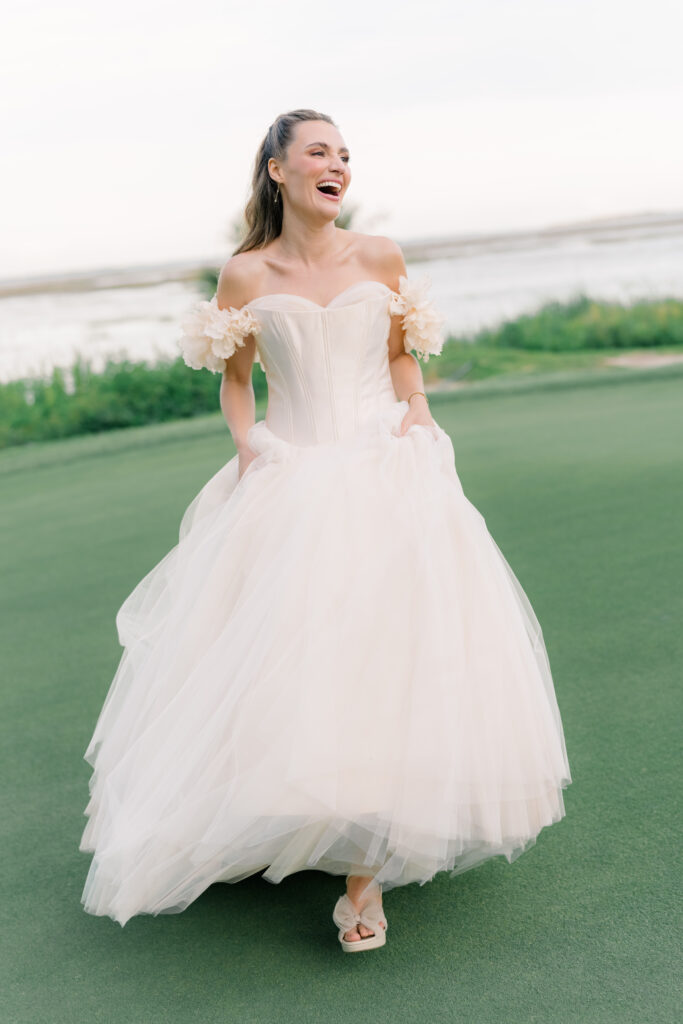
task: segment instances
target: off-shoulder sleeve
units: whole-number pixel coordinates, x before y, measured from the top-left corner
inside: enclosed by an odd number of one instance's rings
[[[204,300],[195,303],[181,320],[182,334],[178,343],[183,359],[188,366],[195,369],[207,368],[213,372],[222,372],[226,362],[234,353],[237,347],[243,346],[245,338],[251,334],[257,335],[262,330],[258,320],[248,307],[222,309],[218,307],[216,294],[210,301]],[[260,363],[257,351],[256,361]]]
[[[427,274],[417,281],[410,281],[404,276],[399,277],[399,291],[391,293],[390,310],[391,315],[401,315],[404,329],[404,346],[407,353],[414,349],[417,356],[427,362],[430,354],[437,355],[441,353],[444,341],[444,320],[437,311],[427,293],[432,284]]]

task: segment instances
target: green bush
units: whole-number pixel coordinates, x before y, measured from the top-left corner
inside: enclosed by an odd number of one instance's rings
[[[517,349],[552,351],[572,351],[594,349],[619,349],[682,345],[683,341],[683,301],[671,298],[639,301],[631,305],[599,301],[580,296],[566,303],[550,302],[533,314],[527,314],[506,322],[493,329],[482,331],[469,340],[486,345]]]
[[[220,375],[190,369],[180,357],[172,361],[166,360],[151,366],[141,363],[109,360],[102,372],[95,372],[82,358],[72,369],[73,387],[67,387],[65,371],[55,368],[49,380],[31,379],[0,384],[0,447],[124,427],[191,417],[219,409]],[[256,399],[266,393],[265,377],[261,369],[255,365],[252,378]]]

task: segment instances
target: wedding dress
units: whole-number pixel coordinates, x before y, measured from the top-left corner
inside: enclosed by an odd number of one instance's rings
[[[460,485],[451,440],[443,429],[416,425],[398,435],[409,402],[396,400],[389,368],[387,343],[391,315],[401,315],[406,348],[425,360],[442,349],[441,319],[426,295],[429,284],[401,278],[398,293],[376,280],[358,281],[324,307],[296,294],[265,294],[238,310],[200,301],[185,320],[181,349],[188,365],[218,370],[251,332],[268,384],[268,411],[248,432],[248,445],[257,456],[238,480],[238,457],[231,458],[201,489],[183,515],[178,543],[137,585],[119,609],[115,623],[124,651],[84,757],[93,768],[81,849],[93,854],[82,897],[85,910],[125,923],[134,914],[180,912],[214,881],[235,882],[258,871],[273,884],[301,869],[373,875],[384,888],[430,880],[437,871],[463,872],[498,854],[511,862],[534,843],[540,830],[565,816],[562,792],[571,782],[564,737],[541,628],[519,582]]]

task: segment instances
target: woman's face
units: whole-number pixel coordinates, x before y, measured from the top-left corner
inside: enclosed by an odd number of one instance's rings
[[[342,197],[347,191],[351,178],[349,163],[349,152],[338,129],[325,121],[304,121],[297,125],[284,162],[279,163],[271,157],[269,161],[269,170],[273,180],[280,183],[282,199],[285,204],[305,217],[329,221],[338,217]],[[324,192],[320,187],[325,181]]]

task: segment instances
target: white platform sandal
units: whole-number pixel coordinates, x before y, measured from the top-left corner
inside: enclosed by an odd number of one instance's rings
[[[333,911],[333,919],[339,930],[338,936],[343,952],[357,952],[382,947],[386,942],[386,931],[388,923],[380,901],[376,896],[371,899],[361,912],[356,911],[347,894],[343,894],[338,900]],[[355,928],[360,923],[375,933],[373,935],[354,941],[345,940],[344,935]],[[375,887],[381,896],[381,886],[376,884]]]

